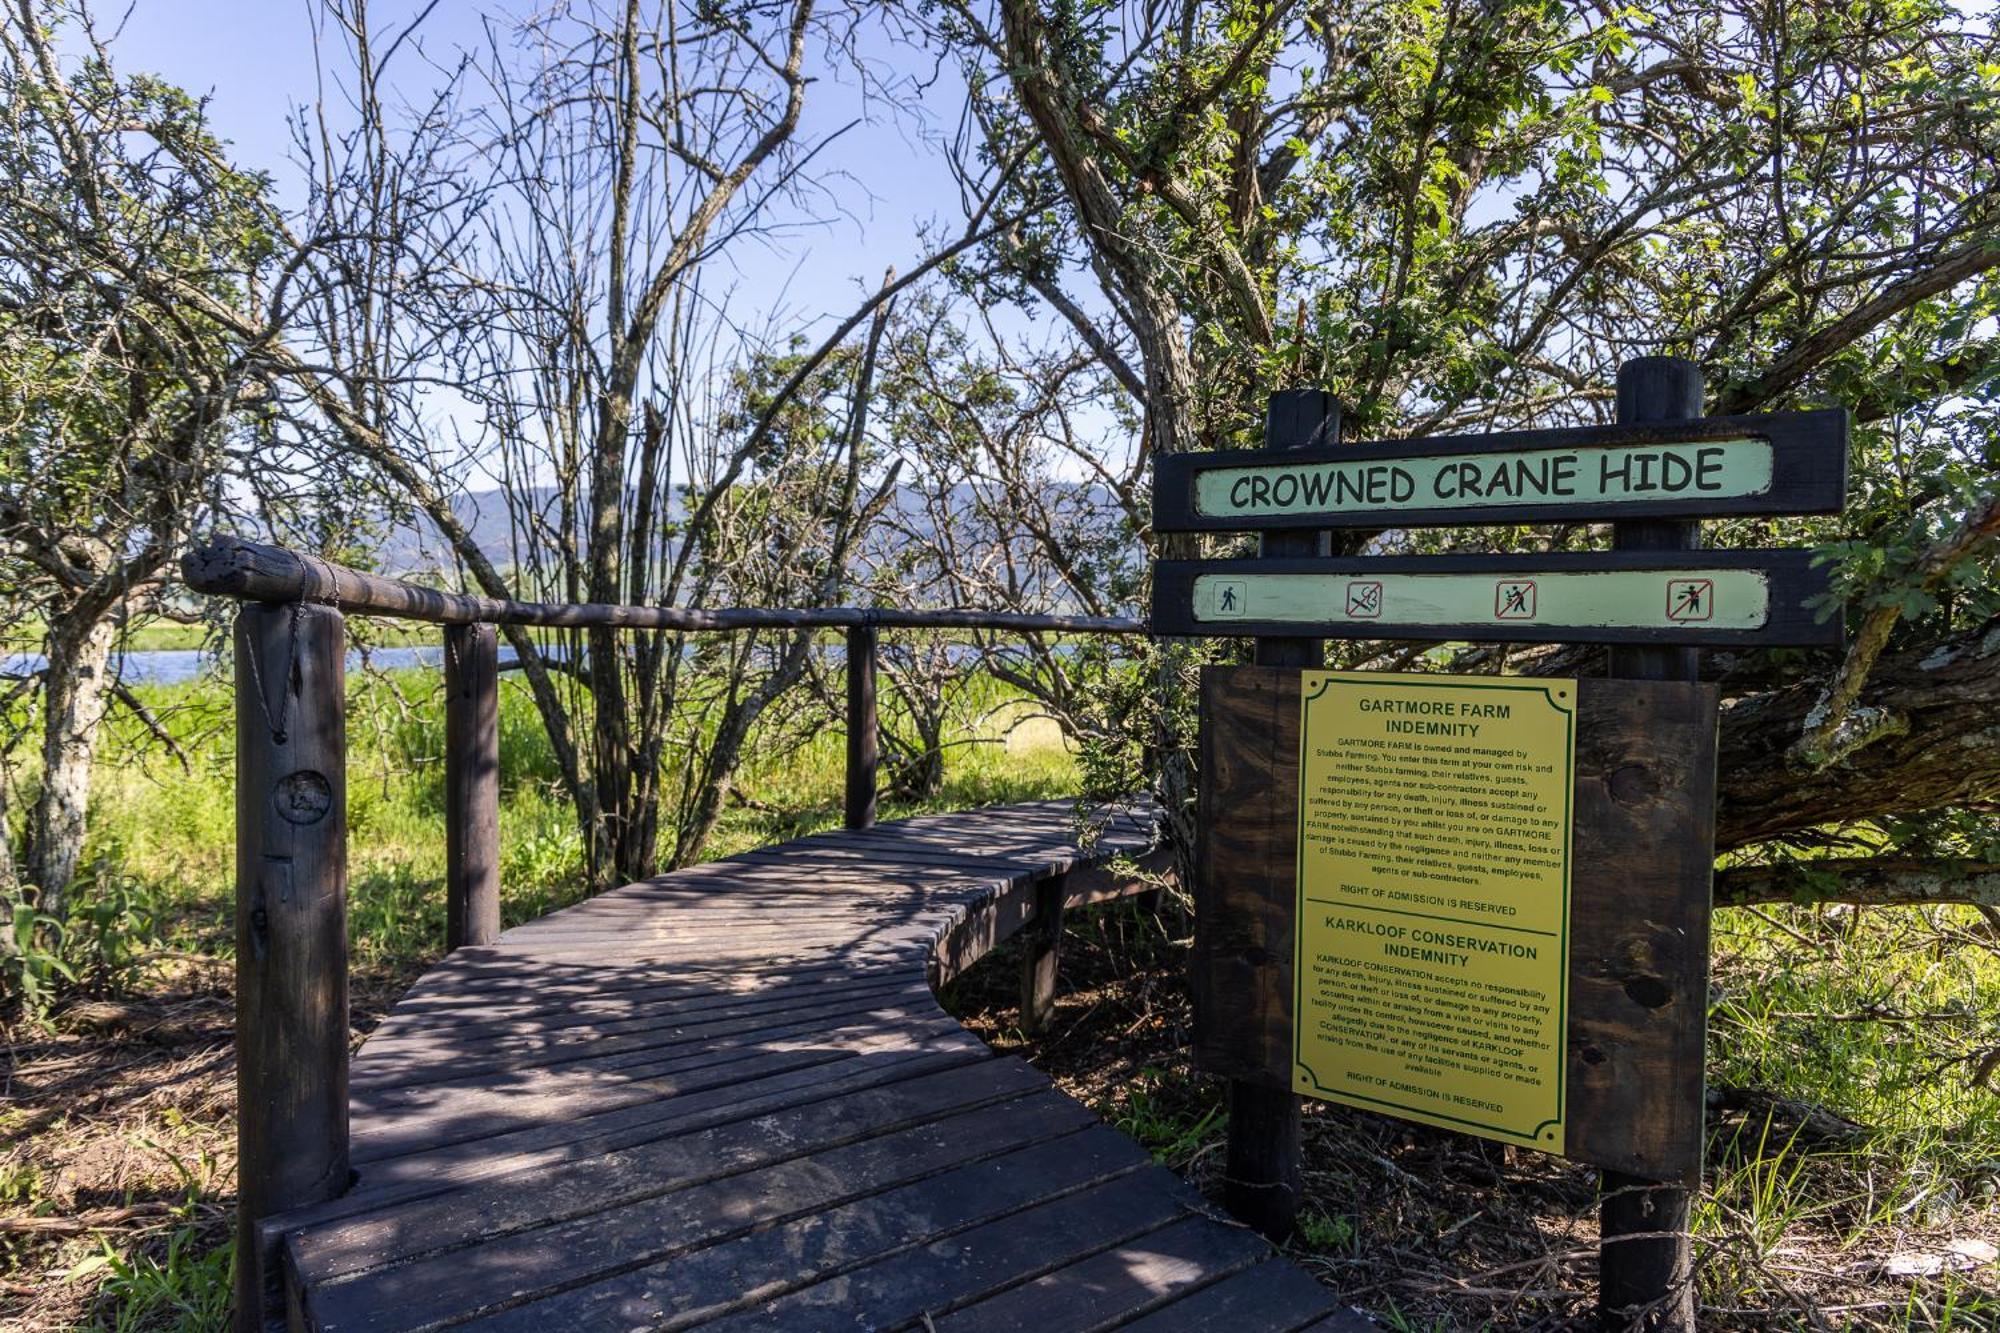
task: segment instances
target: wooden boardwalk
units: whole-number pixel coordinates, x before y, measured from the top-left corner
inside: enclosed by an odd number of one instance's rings
[[[1067,802],[938,816],[804,839],[633,885],[508,932],[492,947],[460,949],[418,983],[358,1053],[351,1068],[353,1189],[335,1202],[279,1217],[293,1327],[341,1333],[471,1326],[486,1329],[785,1329],[1280,1330],[1372,1328],[1313,1281],[1019,1059],[997,1057],[941,1010],[931,989],[1033,919],[1056,875],[1070,904],[1121,891],[1077,854]],[[1150,820],[1123,815],[1095,854],[1145,851],[1153,840]]]

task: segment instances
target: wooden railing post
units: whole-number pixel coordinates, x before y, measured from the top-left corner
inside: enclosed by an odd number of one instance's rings
[[[1021,973],[1021,1027],[1026,1033],[1037,1034],[1046,1030],[1053,1015],[1059,964],[1067,881],[1065,875],[1057,874],[1040,881],[1035,887],[1035,915],[1024,937],[1025,948]]]
[[[878,724],[877,701],[877,659],[878,631],[873,625],[850,627],[846,632],[847,733],[846,737],[845,828],[864,829],[875,825],[877,814]]]
[[[499,799],[498,657],[496,628],[490,624],[453,624],[445,628],[445,809],[447,852],[447,949],[494,943],[500,932],[498,803]]]
[[[239,1177],[235,1328],[253,1333],[284,1311],[275,1250],[260,1240],[257,1223],[273,1214],[335,1198],[349,1184],[345,757],[343,616],[329,605],[245,605],[234,629],[237,748],[236,1032]]]
[[[1600,1324],[1607,1330],[1645,1329],[1652,1333],[1694,1333],[1695,1315],[1689,1223],[1690,1193],[1684,1188],[1608,1170],[1602,1173],[1600,1212]],[[1617,419],[1622,425],[1694,418],[1703,414],[1705,381],[1697,364],[1677,357],[1645,357],[1623,363],[1617,373]],[[1698,679],[1698,651],[1689,647],[1625,647],[1610,648],[1608,676],[1623,679],[1690,682]],[[1698,520],[1656,519],[1613,523],[1613,548],[1619,550],[1692,551],[1701,545]],[[1676,1088],[1661,1088],[1661,1095],[1691,1095],[1700,1106],[1702,1068],[1683,1072],[1697,1082],[1691,1094]]]
[[[1294,1230],[1302,1185],[1301,1107],[1296,1093],[1242,1080],[1230,1080],[1224,1199],[1230,1212],[1275,1242],[1285,1239]],[[1340,410],[1330,395],[1318,390],[1291,390],[1272,394],[1267,410],[1266,443],[1272,449],[1307,448],[1339,440]],[[1316,638],[1272,637],[1254,639],[1254,663],[1265,666],[1318,667],[1324,664],[1324,643]],[[1328,540],[1325,531],[1287,529],[1261,533],[1260,554],[1269,559],[1327,554]]]

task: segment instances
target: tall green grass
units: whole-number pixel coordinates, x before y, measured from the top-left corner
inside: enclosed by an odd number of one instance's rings
[[[140,957],[189,952],[225,957],[231,950],[230,902],[234,851],[233,704],[226,681],[208,677],[184,684],[141,687],[135,691],[173,739],[172,751],[122,711],[110,722],[95,775],[85,883],[74,896],[83,914],[108,902],[120,907],[97,926],[72,926],[72,955],[81,956],[121,933],[143,938],[130,955],[83,967],[101,985],[112,985]],[[354,965],[362,970],[394,967],[437,954],[443,937],[443,697],[437,672],[406,670],[351,675],[348,696],[349,911]],[[500,690],[501,879],[505,925],[528,921],[576,899],[583,891],[583,844],[539,715],[522,679],[507,675]],[[975,675],[953,686],[966,726],[950,737],[943,790],[921,804],[885,799],[882,817],[1073,794],[1078,780],[1074,761],[1053,724],[1033,715],[1026,702],[992,678]],[[846,741],[838,721],[828,719],[753,742],[735,785],[744,798],[730,802],[702,855],[714,858],[840,823]],[[900,725],[899,703],[885,697],[885,726]]]
[[[1921,1251],[1969,1221],[1991,1230],[2000,1202],[2000,1096],[1978,1078],[1980,1056],[2000,1040],[2000,940],[1974,908],[1861,908],[1822,906],[1718,911],[1714,925],[1715,990],[1708,1058],[1711,1086],[1758,1089],[1773,1106],[1712,1127],[1709,1180],[1694,1209],[1695,1231],[1709,1249],[1703,1283],[1710,1297],[1725,1305],[1771,1286],[1770,1273],[1796,1258],[1801,1235],[1817,1238],[1816,1266],[1864,1272],[1898,1246]],[[1910,1327],[2000,1327],[2000,1303],[1988,1276],[1962,1282],[1946,1273],[1941,1283],[1913,1288]]]

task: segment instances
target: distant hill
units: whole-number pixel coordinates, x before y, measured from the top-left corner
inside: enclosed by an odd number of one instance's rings
[[[449,545],[429,520],[421,516],[413,523],[397,525],[386,534],[378,549],[378,569],[391,575],[409,575],[456,567]],[[497,565],[505,569],[514,565],[507,496],[497,488],[460,495],[452,503],[457,520],[469,528],[483,551]],[[1086,497],[1094,503],[1109,503],[1109,493],[1097,483],[1056,483],[1058,497]],[[924,510],[916,490],[900,487],[895,503],[906,521],[920,518]],[[555,503],[555,490],[550,487],[536,487],[525,494],[527,504],[545,508]],[[677,520],[684,517],[684,507],[676,497],[670,518]],[[915,524],[922,531],[922,521]]]
[[[386,574],[405,575],[455,566],[449,545],[439,534],[434,524],[421,515],[416,523],[395,526],[385,536],[378,551],[379,566]],[[509,513],[504,493],[497,488],[460,495],[453,500],[453,513],[460,523],[469,527],[482,550],[499,566],[512,565]],[[541,487],[528,492],[530,502],[539,505],[553,501],[553,488]]]

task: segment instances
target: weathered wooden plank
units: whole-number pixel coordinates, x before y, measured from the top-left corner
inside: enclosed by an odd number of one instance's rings
[[[955,1067],[738,1122],[649,1140],[593,1157],[517,1173],[432,1198],[384,1207],[346,1222],[294,1233],[287,1242],[294,1271],[315,1282],[602,1210],[619,1204],[889,1133],[940,1118],[1046,1091],[1049,1080],[1020,1060],[1004,1058]]]
[[[1651,1179],[1699,1184],[1703,1148],[1704,1070],[1714,834],[1717,692],[1710,684],[1610,681],[1582,681],[1576,764],[1578,776],[1570,976],[1568,1156]]]
[[[463,1179],[534,1164],[550,1153],[564,1157],[606,1149],[635,1131],[648,1135],[725,1123],[803,1102],[816,1101],[853,1086],[867,1086],[891,1073],[914,1073],[920,1067],[990,1058],[990,1051],[967,1035],[936,1029],[885,1036],[836,1051],[833,1058],[804,1064],[767,1065],[736,1083],[674,1093],[646,1085],[616,1085],[607,1097],[579,1112],[572,1107],[522,1119],[509,1129],[504,1121],[467,1124],[457,1135],[392,1119],[369,1123],[373,1152],[356,1185],[361,1189],[413,1179]]]
[[[1076,843],[1077,830],[1073,817],[1063,823],[1038,830],[1015,829],[1003,834],[974,832],[959,829],[870,831],[840,835],[843,845],[892,851],[930,852],[939,856],[979,862],[997,862],[1024,868],[1063,868],[1083,860],[1095,859],[1096,852],[1080,853]],[[1101,840],[1113,846],[1145,846],[1150,840],[1150,830],[1129,832],[1107,831]],[[825,835],[808,843],[823,841]]]
[[[649,909],[715,906],[726,908],[754,907],[767,903],[793,904],[805,910],[847,907],[855,901],[855,889],[882,894],[884,902],[918,901],[960,885],[974,885],[1011,877],[985,873],[951,875],[949,868],[918,864],[898,864],[884,859],[852,860],[813,856],[787,862],[731,862],[715,875],[681,884],[637,886],[633,891],[594,899],[510,931],[510,943],[533,935],[536,927],[588,918],[642,915]],[[823,873],[812,876],[801,872],[814,865]]]
[[[703,941],[694,955],[640,941],[613,961],[682,963],[750,970],[765,966],[788,968],[825,955],[824,946],[798,939],[769,938],[735,941],[725,937]],[[858,966],[922,966],[938,934],[934,929],[910,929],[854,935],[841,946]],[[586,939],[573,945],[549,946],[538,955],[556,962],[581,964],[605,956],[606,942]]]
[[[1218,531],[1289,527],[1406,528],[1416,526],[1497,524],[1839,512],[1844,500],[1848,453],[1848,412],[1838,409],[1701,418],[1339,444],[1321,443],[1294,450],[1275,437],[1269,449],[1169,454],[1156,460],[1153,521],[1156,531]],[[1294,477],[1291,499],[1281,487],[1269,502],[1257,500],[1253,481],[1262,473],[1268,497],[1272,473],[1345,471],[1344,486],[1323,477],[1318,508],[1298,502],[1313,494]],[[1757,485],[1729,484],[1723,454],[1740,445],[1760,446],[1766,470]],[[1483,462],[1531,463],[1525,478],[1543,488],[1522,487],[1522,472],[1510,470],[1504,490],[1487,496]],[[1464,490],[1465,470],[1450,467],[1428,486],[1411,463],[1445,459],[1471,461],[1477,489]],[[1658,464],[1640,466],[1631,453],[1668,451],[1696,456],[1683,472],[1662,478]],[[1228,486],[1219,507],[1198,504],[1195,490],[1202,475],[1217,473]],[[1598,493],[1602,463],[1635,489],[1620,497]],[[1551,468],[1542,455],[1568,455],[1572,466]],[[1703,443],[1725,446],[1712,457],[1698,453]]]
[[[1060,962],[1060,951],[1066,890],[1061,877],[1046,879],[1036,886],[1030,923],[1024,933],[1027,943],[1022,955],[1020,983],[1020,1021],[1024,1030],[1035,1033],[1045,1030],[1054,1013]]]
[[[1207,1333],[1211,1330],[1226,1329],[1231,1333],[1285,1333],[1337,1311],[1339,1304],[1332,1292],[1290,1262],[1268,1259],[1175,1300],[1152,1313],[1120,1327],[1130,1333]]]
[[[659,903],[653,915],[631,910],[585,914],[533,931],[525,931],[513,942],[530,952],[541,953],[544,945],[563,946],[573,936],[637,934],[668,942],[685,933],[743,924],[781,930],[796,922],[813,928],[822,923],[831,931],[851,924],[920,919],[949,909],[956,900],[971,900],[996,888],[995,881],[965,881],[961,893],[945,892],[918,897],[892,878],[859,879],[841,884],[857,895],[867,892],[873,883],[881,886],[886,894],[881,900],[815,901],[792,898],[757,901],[714,901],[695,904]],[[675,919],[672,925],[659,919],[670,911]],[[812,867],[802,867],[794,873],[811,873]]]
[[[927,968],[928,979],[934,987],[946,983],[1034,918],[1033,890],[1025,887],[992,897],[969,907],[958,922],[938,935]]]
[[[1293,1232],[1303,1191],[1303,1132],[1300,1100],[1287,1089],[1272,1088],[1254,1081],[1232,1079],[1226,1087],[1227,1118],[1223,1170],[1223,1202],[1232,1214],[1274,1241],[1283,1241]],[[1311,447],[1313,442],[1337,445],[1341,435],[1341,408],[1332,395],[1322,390],[1300,388],[1272,393],[1267,403],[1265,434],[1271,448],[1290,451]],[[1310,633],[1256,638],[1252,662],[1265,667],[1318,667],[1324,664],[1325,641]],[[1269,529],[1259,532],[1260,562],[1323,558],[1332,552],[1331,534],[1323,530]]]
[[[939,925],[950,917],[955,904],[933,903],[922,908],[846,911],[838,914],[796,915],[776,909],[760,915],[693,912],[681,927],[635,921],[621,925],[614,921],[578,921],[525,940],[541,956],[556,956],[587,944],[598,944],[614,957],[635,957],[647,952],[659,957],[681,953],[697,959],[711,942],[777,940],[829,950],[858,935]]]
[[[576,1115],[664,1098],[683,1100],[755,1087],[762,1080],[831,1065],[864,1051],[914,1047],[925,1040],[948,1040],[963,1033],[953,1020],[942,1016],[933,1004],[928,1011],[885,1012],[832,1029],[750,1047],[740,1058],[717,1063],[711,1053],[664,1060],[610,1073],[521,1071],[518,1075],[437,1087],[427,1085],[371,1091],[355,1100],[366,1112],[353,1137],[353,1159],[357,1166],[404,1153],[415,1143],[429,1150],[464,1142],[478,1142],[565,1121]]]
[[[1297,670],[1282,668],[1208,669],[1201,681],[1201,784],[1196,855],[1195,934],[1190,980],[1195,1019],[1194,1058],[1199,1069],[1290,1091],[1292,974],[1300,712]]]
[[[797,1004],[816,1004],[857,991],[881,989],[906,984],[892,970],[860,973],[828,972],[815,982],[724,990],[642,986],[593,998],[568,1000],[552,1005],[536,1005],[524,992],[517,1003],[481,1003],[478,996],[465,996],[463,1006],[439,1006],[411,1015],[398,1010],[376,1028],[356,1056],[356,1067],[374,1058],[389,1062],[404,1043],[436,1043],[449,1047],[507,1039],[557,1036],[572,1028],[590,1028],[610,1033],[622,1022],[651,1022],[657,1014],[697,1022],[705,1015],[781,1009]]]
[[[475,983],[456,995],[432,994],[424,1006],[407,1013],[396,1009],[377,1029],[385,1040],[458,1034],[470,1041],[510,1031],[528,1033],[560,1030],[566,1026],[614,1021],[664,1011],[689,1017],[718,1010],[819,1002],[855,989],[893,985],[900,979],[893,970],[824,970],[807,975],[757,971],[733,973],[728,985],[675,985],[658,983],[655,966],[607,964],[603,969],[607,990],[596,995],[567,991],[540,1003],[530,991],[481,996]],[[634,985],[614,985],[629,970]]]
[[[934,1321],[938,1333],[1038,1333],[1051,1328],[1085,1330],[1101,1328],[1164,1305],[1177,1296],[1252,1265],[1270,1254],[1268,1246],[1252,1232],[1194,1217],[1119,1244]]]
[[[861,846],[853,842],[828,840],[749,852],[732,859],[731,865],[794,867],[803,864],[821,864],[853,868],[865,874],[883,868],[900,868],[913,878],[925,871],[961,871],[972,877],[1008,878],[1040,869],[1037,859],[994,855],[973,855],[942,846],[930,846],[905,838],[883,838]]]
[[[1100,1127],[972,1165],[747,1236],[731,1244],[682,1254],[595,1285],[558,1294],[481,1322],[492,1333],[544,1333],[553,1328],[642,1327],[670,1330],[716,1322],[723,1328],[784,1327],[746,1308],[867,1262],[1070,1192],[1095,1193],[1085,1188],[1147,1167],[1145,1152],[1120,1134]],[[832,1324],[825,1308],[813,1308],[803,1327],[817,1329],[847,1325],[866,1307],[850,1303]],[[718,1320],[717,1316],[744,1309],[741,1318]],[[1168,1190],[1164,1207],[1179,1206]]]
[[[1094,863],[1071,871],[1064,875],[1065,907],[1080,907],[1131,896],[1157,892],[1157,885],[1140,879],[1140,875],[1169,878],[1175,874],[1176,856],[1171,847],[1159,845],[1130,857],[1137,873],[1114,869],[1110,863]]]
[[[703,1326],[719,1333],[818,1333],[857,1311],[866,1311],[869,1325],[886,1328],[937,1316],[1044,1273],[1072,1256],[1147,1234],[1184,1217],[1199,1201],[1186,1186],[1162,1171],[1130,1170],[1119,1176],[923,1244],[905,1247],[871,1263],[823,1276],[809,1285]]]
[[[538,958],[555,958],[570,952],[582,941],[601,941],[612,945],[604,953],[607,963],[642,961],[644,955],[675,947],[679,942],[733,932],[789,935],[800,944],[821,943],[824,949],[836,949],[846,933],[858,929],[920,925],[942,919],[983,895],[969,893],[959,900],[940,899],[921,904],[890,904],[795,910],[784,904],[772,904],[761,911],[742,906],[689,909],[680,930],[645,918],[585,918],[520,941],[522,949]],[[692,966],[701,961],[698,955],[685,960]],[[616,947],[622,938],[629,947]]]
[[[384,1024],[415,1018],[448,1022],[457,1014],[489,1007],[520,1012],[554,1011],[599,1001],[617,1001],[637,990],[650,990],[664,996],[735,995],[751,991],[843,980],[853,973],[844,960],[827,956],[790,969],[769,968],[750,973],[674,965],[619,964],[586,968],[561,965],[511,943],[503,947],[461,950],[442,960],[401,998]]]
[[[712,609],[596,603],[533,603],[451,592],[352,569],[283,548],[214,533],[182,555],[182,577],[196,591],[254,602],[287,603],[300,600],[336,605],[347,610],[436,623],[484,622],[573,627],[595,626],[686,631],[737,631],[758,628],[845,628],[853,626],[999,629],[1017,632],[1144,634],[1145,623],[1130,618],[893,607]]]
[[[1065,1096],[1044,1092],[697,1185],[337,1281],[315,1284],[308,1303],[316,1321],[346,1331],[410,1329],[488,1309],[499,1309],[743,1234],[758,1225],[777,1224],[937,1175],[957,1166],[1077,1133],[1092,1123],[1091,1112]]]
[[[1310,634],[1339,639],[1702,645],[1714,647],[1836,646],[1842,641],[1842,617],[1821,618],[1819,604],[1831,590],[1830,573],[1808,550],[1727,550],[1684,554],[1629,550],[1540,554],[1341,557],[1337,559],[1162,561],[1155,564],[1153,618],[1156,631],[1172,635],[1245,636]]]
[[[948,1072],[988,1062],[993,1054],[981,1045],[941,1044],[913,1052],[869,1052],[847,1061],[838,1070],[815,1070],[812,1079],[775,1079],[745,1090],[732,1100],[713,1099],[701,1106],[665,1099],[579,1117],[567,1124],[385,1160],[362,1173],[351,1193],[324,1204],[281,1215],[263,1229],[272,1237],[375,1212],[383,1207],[436,1197],[523,1172],[556,1168],[657,1139],[730,1125],[786,1110],[805,1110],[851,1092],[896,1085],[928,1074]]]
[[[1305,1326],[1297,1333],[1380,1333],[1385,1326],[1355,1307],[1348,1307],[1336,1311]]]
[[[878,630],[872,624],[850,627],[846,632],[846,753],[844,811],[845,826],[853,830],[871,827],[876,823],[878,800],[879,721],[877,711]]]
[[[445,1083],[474,1088],[533,1069],[546,1072],[627,1070],[691,1050],[719,1057],[773,1039],[824,1032],[860,1015],[911,1012],[936,1003],[925,987],[891,983],[808,1005],[761,1006],[746,1012],[708,1011],[687,1022],[670,1012],[617,1024],[565,1029],[553,1037],[485,1041],[469,1048],[449,1041],[402,1041],[374,1065],[356,1070],[350,1087],[371,1096],[395,1088]]]
[[[1057,919],[1062,867],[1091,862],[1071,848],[1071,805],[1053,801],[1017,820],[1007,811],[818,838],[798,857],[770,854],[629,887],[457,956],[419,987],[357,1062],[356,1192],[266,1227],[264,1240],[284,1235],[302,1320],[323,1328],[684,1326],[722,1316],[773,1327],[824,1328],[833,1290],[880,1292],[865,1305],[870,1323],[982,1305],[1126,1239],[1166,1234],[1200,1204],[1187,1188],[1016,1061],[997,1061],[912,984],[921,972],[950,974],[1029,922]],[[1154,1304],[1222,1276],[1189,1240]],[[1257,1241],[1200,1218],[1222,1248]],[[1124,845],[1143,853],[1154,845],[1151,826],[1136,826]],[[1125,1315],[1141,1311],[1129,1292],[1097,1299]]]
[[[1694,1261],[1689,1221],[1691,1199],[1688,1189],[1661,1186],[1659,1172],[1606,1169],[1600,1177],[1599,1323],[1607,1328],[1637,1327],[1647,1333],[1693,1333],[1695,1326]],[[1618,366],[1617,411],[1622,422],[1651,422],[1699,415],[1706,395],[1700,366],[1680,357],[1641,357]],[[1665,1095],[1642,1113],[1642,1126],[1650,1127],[1663,1112],[1679,1119],[1683,1091],[1692,1096],[1694,1152],[1683,1168],[1687,1184],[1699,1185],[1704,1053],[1698,1037],[1690,1062],[1662,1064],[1650,1071],[1652,1081]],[[1609,677],[1697,682],[1699,659],[1694,649],[1618,648],[1608,654]],[[1614,523],[1611,540],[1615,550],[1693,552],[1702,545],[1699,522],[1656,520]],[[1707,971],[1706,928],[1711,886],[1713,793],[1711,776],[1699,818],[1702,823],[1700,880],[1702,953],[1695,966],[1700,988],[1696,1032],[1705,1030]],[[1623,960],[1627,972],[1656,972],[1652,957]],[[1633,829],[1679,842],[1670,826]],[[1689,960],[1670,946],[1667,960],[1685,965]],[[1836,496],[1836,509],[1844,497],[1844,474]],[[1637,983],[1651,991],[1659,977]]]
[[[944,815],[919,816],[864,831],[828,831],[809,836],[804,843],[851,840],[863,845],[900,841],[911,843],[929,842],[962,848],[969,852],[997,854],[994,849],[1019,845],[1052,846],[1075,851],[1079,815],[1076,804],[1065,800],[1022,805],[993,807]],[[1119,828],[1141,829],[1153,816],[1150,803],[1138,802],[1127,808],[1098,807],[1089,812],[1089,819]]]

